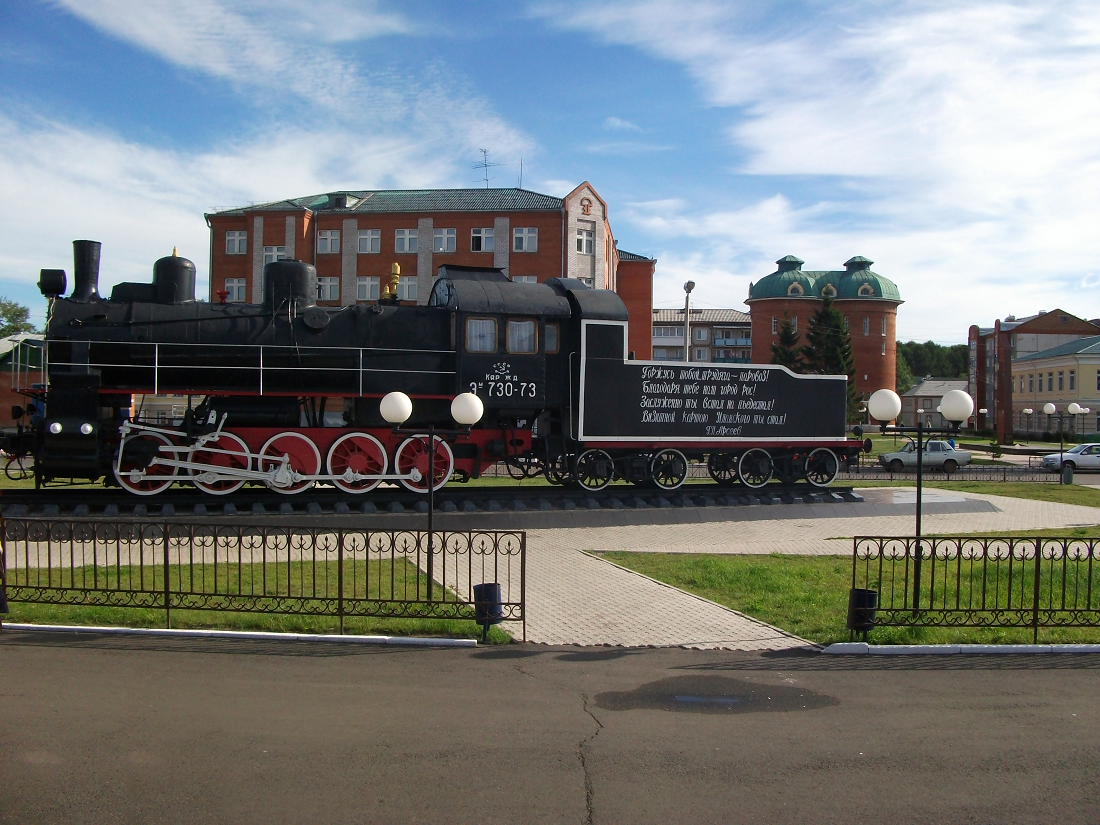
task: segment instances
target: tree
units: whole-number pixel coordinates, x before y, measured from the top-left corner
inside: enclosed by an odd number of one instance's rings
[[[20,333],[36,332],[36,327],[29,320],[30,309],[0,295],[0,337],[5,337]]]
[[[895,390],[900,396],[911,389],[914,384],[914,375],[904,354],[899,350],[896,355],[896,383]]]
[[[792,372],[799,373],[804,371],[804,359],[802,349],[798,344],[798,336],[791,321],[787,318],[780,327],[778,342],[771,345],[772,354],[771,363],[789,368]]]
[[[806,332],[806,344],[802,349],[806,372],[820,374],[847,375],[847,417],[849,421],[858,420],[860,404],[855,388],[855,371],[851,340],[841,312],[834,307],[831,297],[826,297],[822,305],[810,318]]]
[[[906,343],[898,342],[897,351],[899,357],[904,356],[914,376],[920,377],[931,376],[943,378],[966,378],[967,372],[968,350],[965,344],[943,346],[931,341],[922,343],[911,341]]]

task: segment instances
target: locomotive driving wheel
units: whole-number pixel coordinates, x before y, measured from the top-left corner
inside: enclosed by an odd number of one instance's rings
[[[737,479],[737,459],[735,455],[728,453],[711,453],[708,457],[707,466],[708,472],[711,478],[720,485],[732,485]]]
[[[579,455],[576,461],[575,477],[578,484],[584,489],[595,492],[606,488],[614,478],[614,463],[610,455],[602,449],[589,449]]]
[[[427,480],[429,469],[428,434],[409,437],[399,446],[394,459],[394,466],[398,474],[405,476],[410,474],[414,468],[420,473],[419,479],[403,478],[399,482],[412,492],[423,493],[428,491]],[[434,463],[434,479],[433,490],[438,490],[444,486],[449,479],[454,469],[454,460],[451,448],[441,437],[435,436],[434,441],[435,458]]]
[[[176,480],[178,467],[152,463],[155,457],[174,458],[174,454],[161,452],[161,447],[173,447],[171,440],[163,434],[152,432],[146,432],[132,437],[128,437],[120,447],[122,453],[114,468],[115,476],[120,485],[129,492],[136,495],[149,496],[155,495],[169,488]]]
[[[654,484],[662,490],[670,491],[679,488],[684,482],[687,476],[688,468],[688,461],[682,452],[674,449],[665,449],[658,452],[652,459],[650,463],[650,476]]]
[[[810,484],[816,487],[826,487],[834,481],[839,472],[839,462],[834,452],[828,448],[820,447],[810,452],[805,461],[805,477]]]
[[[545,476],[550,483],[556,485],[562,485],[567,483],[573,478],[569,468],[570,464],[568,455],[560,453],[549,460],[545,466]]]
[[[316,445],[306,436],[298,432],[286,431],[270,438],[264,445],[257,458],[258,465],[257,469],[263,472],[276,471],[275,479],[267,482],[270,489],[288,495],[301,493],[314,485],[315,481],[312,477],[319,474],[321,467],[321,457]],[[284,468],[284,456],[288,459]]]
[[[366,476],[380,476],[385,474],[388,467],[388,459],[385,448],[378,439],[367,433],[354,432],[343,435],[332,444],[327,457],[327,469],[329,474],[338,477],[333,479],[333,484],[341,490],[354,494],[366,493],[381,484],[381,479],[354,479],[355,474]]]
[[[743,453],[738,462],[738,476],[743,484],[754,489],[764,487],[771,478],[773,473],[773,460],[767,451],[761,448],[754,448]]]
[[[188,454],[188,463],[209,465],[209,469],[190,468],[191,481],[199,490],[214,495],[227,495],[241,488],[247,479],[232,477],[232,470],[248,471],[251,467],[252,457],[247,444],[235,434],[223,432],[217,438],[200,447],[192,447]],[[229,472],[227,478],[223,474],[223,470]]]

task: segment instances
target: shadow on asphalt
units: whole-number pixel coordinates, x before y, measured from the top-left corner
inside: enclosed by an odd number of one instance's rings
[[[1067,653],[1063,654],[938,654],[916,655],[833,655],[807,651],[791,650],[754,653],[728,652],[729,659],[676,666],[672,666],[672,670],[717,671],[888,671],[1053,670],[1100,670],[1100,654]]]
[[[595,705],[606,710],[619,711],[640,709],[711,714],[734,714],[760,712],[783,712],[808,710],[839,705],[837,698],[796,686],[758,684],[744,679],[709,675],[691,675],[672,677],[644,684],[631,691],[610,691],[595,695]]]

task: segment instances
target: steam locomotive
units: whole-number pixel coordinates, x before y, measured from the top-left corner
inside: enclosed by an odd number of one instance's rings
[[[67,296],[64,270],[42,270],[38,287],[50,301],[45,336],[44,383],[24,390],[36,415],[27,425],[28,409],[14,409],[22,434],[7,442],[8,452],[33,453],[37,485],[64,479],[98,479],[144,497],[185,482],[210,495],[227,495],[247,484],[261,484],[286,495],[299,494],[319,483],[360,495],[388,482],[419,492],[479,476],[489,466],[503,461],[515,477],[543,475],[551,482],[599,491],[617,478],[670,491],[683,485],[691,462],[704,461],[714,482],[760,488],[774,478],[825,487],[844,464],[857,461],[862,444],[845,436],[845,376],[798,376],[781,367],[635,361],[627,349],[627,310],[617,294],[562,277],[541,284],[513,283],[499,270],[442,265],[426,306],[403,305],[387,293],[376,305],[318,306],[315,267],[292,259],[265,265],[261,304],[195,301],[195,265],[174,253],[154,263],[152,283],[118,283],[108,299],[98,295],[100,243],[74,241],[74,290]],[[159,421],[134,408],[134,395],[180,395],[187,407],[177,420]],[[451,411],[452,400],[464,392],[477,395],[485,412],[473,427],[455,426]],[[395,392],[412,401],[411,417],[397,428],[383,417],[379,401]]]

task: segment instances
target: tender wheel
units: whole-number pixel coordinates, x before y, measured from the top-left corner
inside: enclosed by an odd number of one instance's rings
[[[266,482],[272,490],[287,495],[300,493],[312,487],[316,481],[312,478],[301,478],[319,475],[321,467],[321,457],[316,445],[307,437],[300,433],[288,431],[273,436],[265,443],[257,458],[258,468],[261,472],[278,471],[273,482]],[[288,467],[283,468],[283,456],[289,456]]]
[[[773,461],[767,451],[761,448],[753,448],[742,454],[738,463],[738,476],[743,484],[751,488],[759,488],[765,486],[771,478],[773,473]]]
[[[123,488],[136,495],[151,496],[162,492],[172,485],[177,478],[178,467],[150,463],[157,457],[172,459],[176,454],[161,452],[160,448],[174,446],[169,438],[159,433],[142,433],[126,439],[121,447],[122,455],[114,470],[116,479]]]
[[[946,459],[943,464],[943,468],[944,472],[949,474],[955,472],[958,468],[958,464],[956,460],[952,459]]]
[[[819,487],[826,487],[834,481],[839,472],[839,462],[834,452],[827,448],[817,448],[810,452],[805,461],[805,477],[812,486]]]
[[[353,479],[354,474],[370,476],[380,476],[385,474],[388,468],[388,458],[385,448],[378,439],[368,433],[354,432],[343,435],[334,442],[329,451],[326,463],[328,474],[339,477],[333,479],[333,484],[338,488],[348,493],[359,494],[372,490],[381,483],[381,479]]]
[[[895,473],[899,473],[904,470],[904,466],[903,462],[899,459],[895,459],[890,462],[889,467],[890,472]]]
[[[245,484],[246,478],[223,477],[222,472],[237,470],[248,471],[252,463],[252,456],[246,443],[235,434],[222,432],[216,441],[207,442],[204,446],[191,449],[188,454],[188,463],[211,465],[210,470],[190,469],[191,480],[195,487],[209,494],[216,495],[227,495],[241,488]]]
[[[429,455],[427,441],[428,435],[409,437],[399,446],[394,459],[394,467],[400,475],[407,475],[415,468],[420,474],[419,480],[401,479],[400,483],[412,492],[426,493],[428,489]],[[453,454],[449,445],[440,437],[436,435],[434,446],[435,455],[434,464],[435,478],[432,490],[438,490],[448,481],[454,469]]]
[[[578,484],[584,489],[591,491],[598,491],[607,487],[614,478],[614,464],[612,458],[607,452],[597,449],[591,449],[580,454],[577,459],[575,475]]]
[[[681,451],[673,449],[665,449],[657,453],[652,459],[650,465],[650,476],[658,488],[665,490],[675,490],[683,484],[687,476],[688,468],[688,461]]]
[[[732,485],[737,479],[737,463],[736,456],[728,453],[712,453],[708,456],[707,467],[710,477],[720,485]]]

